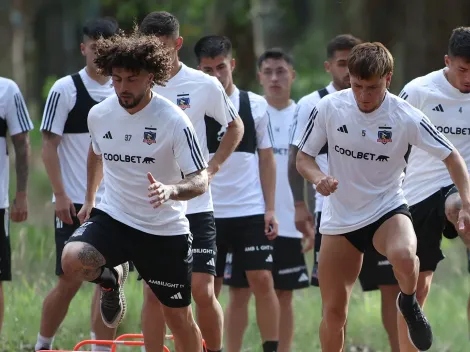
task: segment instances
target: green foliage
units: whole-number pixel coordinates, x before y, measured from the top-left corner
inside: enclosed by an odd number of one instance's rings
[[[54,75],[50,75],[52,76],[48,76],[45,80],[42,89],[42,93],[41,97],[43,101],[46,101],[50,90],[54,83],[57,81],[58,77]]]

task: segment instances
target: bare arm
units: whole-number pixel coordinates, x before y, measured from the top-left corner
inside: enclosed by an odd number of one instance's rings
[[[209,162],[208,170],[209,182],[213,177],[219,170],[221,166],[237,147],[241,140],[243,136],[244,132],[244,126],[243,122],[238,115],[236,119],[229,123],[227,130],[222,139],[217,150]]]
[[[470,209],[470,186],[469,177],[467,169],[465,162],[461,156],[455,148],[447,158],[443,160],[448,170],[451,177],[459,192],[460,197],[462,202],[462,207]]]
[[[16,178],[17,179],[16,190],[17,194],[20,193],[26,193],[27,189],[27,184],[29,172],[30,152],[30,143],[29,136],[28,132],[24,132],[15,135],[11,137],[14,146],[15,152],[15,156]]]
[[[58,135],[51,132],[46,131],[42,131],[42,159],[44,163],[53,191],[55,195],[65,195],[64,187],[63,185],[59,158],[57,149],[61,141],[62,137]]]
[[[316,164],[315,158],[301,151],[297,154],[296,161],[296,167],[299,173],[309,182],[316,185],[321,179],[327,177],[321,170],[317,163]]]
[[[296,164],[296,160],[298,152],[298,147],[290,144],[289,149],[288,174],[288,177],[295,204],[300,203],[303,205],[305,204],[305,183],[304,179],[297,169]]]
[[[95,202],[96,193],[100,185],[103,178],[103,165],[102,156],[98,155],[94,152],[91,144],[90,144],[87,161],[87,190],[85,200],[85,202],[90,204],[94,206]]]
[[[27,190],[27,184],[29,171],[30,153],[30,144],[28,132],[24,132],[11,136],[15,151],[16,183],[16,192],[11,211],[11,219],[16,222],[21,222],[26,220],[28,215]]]
[[[170,186],[173,188],[170,198],[173,200],[186,201],[201,195],[207,191],[208,187],[208,173],[206,169],[204,169],[187,175],[178,184]]]
[[[274,211],[275,207],[275,198],[276,176],[276,163],[272,147],[264,149],[258,149],[259,157],[259,165],[260,179],[264,198],[265,202],[266,211]]]

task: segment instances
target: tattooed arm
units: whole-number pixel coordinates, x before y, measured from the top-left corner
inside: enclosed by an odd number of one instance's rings
[[[15,151],[16,183],[16,196],[13,202],[11,215],[11,219],[16,222],[21,222],[26,220],[28,215],[27,192],[27,184],[29,172],[30,150],[30,144],[28,132],[24,132],[22,133],[16,134],[11,137]]]

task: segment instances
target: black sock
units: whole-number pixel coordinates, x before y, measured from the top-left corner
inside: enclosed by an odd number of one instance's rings
[[[114,270],[106,267],[102,267],[102,271],[100,276],[96,279],[90,282],[97,284],[106,289],[117,289],[118,287],[117,275]]]
[[[265,341],[263,344],[263,352],[277,352],[278,346],[278,341]]]
[[[416,294],[417,293],[414,293],[410,295],[404,294],[402,291],[400,294],[400,298],[399,303],[400,307],[404,309],[408,309],[412,308],[416,303],[417,305]]]

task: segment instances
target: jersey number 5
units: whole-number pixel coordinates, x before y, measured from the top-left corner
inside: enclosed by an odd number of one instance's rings
[[[125,141],[130,141],[132,136],[133,135],[130,135],[126,134],[125,137]]]

